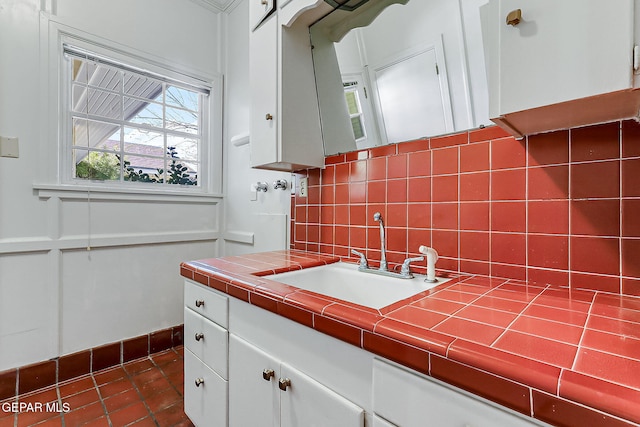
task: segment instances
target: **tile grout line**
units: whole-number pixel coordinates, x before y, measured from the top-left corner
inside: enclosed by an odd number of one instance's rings
[[[567,223],[567,268],[567,283],[569,291],[574,290],[572,268],[572,243],[573,239],[572,228],[572,212],[573,208],[572,197],[572,173],[573,169],[572,162],[572,131],[570,128],[567,133],[568,144],[567,155],[568,160],[567,173],[568,177],[567,190],[567,216],[568,214]]]
[[[585,321],[579,342],[578,341],[577,349],[571,368],[572,371],[575,371],[576,366],[584,338],[586,334],[587,328],[588,323],[591,316],[597,293],[594,292]]]
[[[91,378],[99,398],[99,401],[105,414],[105,417],[110,427],[115,427],[117,426],[113,426],[111,419],[110,419],[108,410],[107,410],[105,402],[99,387],[93,373],[91,373]],[[66,426],[66,421],[64,418],[64,413],[63,415],[63,427]],[[91,421],[93,420],[88,420]]]
[[[541,292],[540,292],[530,301],[526,304],[523,308],[509,324],[505,327],[503,331],[488,347],[490,348],[494,348],[494,345],[509,331],[511,326],[518,320],[529,307],[531,307],[535,300],[539,298],[543,294],[545,290],[549,289],[551,285],[546,285]]]
[[[618,149],[619,159],[619,232],[618,250],[619,252],[619,264],[618,268],[619,276],[619,286],[618,291],[621,296],[623,293],[623,231],[624,230],[623,223],[624,218],[623,213],[623,184],[624,180],[623,173],[623,143],[622,120],[619,123],[619,133],[618,138],[619,145]]]
[[[529,153],[530,147],[529,136],[527,135],[524,140],[525,148],[525,218],[525,246],[526,250],[525,255],[525,281],[529,282],[530,276],[530,259],[529,254],[530,250],[529,225],[529,174],[530,170],[529,159]]]

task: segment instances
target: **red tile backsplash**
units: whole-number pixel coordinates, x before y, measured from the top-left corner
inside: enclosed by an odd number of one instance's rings
[[[640,169],[640,159],[629,159],[627,160],[622,160],[622,197],[640,197],[640,174],[638,174],[638,169]],[[640,142],[636,145],[640,146]]]
[[[571,170],[570,185],[571,187],[570,196],[574,199],[609,198],[616,198],[620,197],[620,160],[611,160],[611,161],[580,163],[571,165]]]
[[[460,147],[459,157],[460,155],[460,172],[466,172],[487,171],[490,169],[489,164],[489,150],[490,142],[481,142]]]
[[[581,161],[600,160],[604,160],[619,157],[619,143],[620,127],[618,122],[609,123],[576,129],[571,130],[571,160],[577,162]]]
[[[567,199],[569,192],[569,183],[568,179],[569,173],[569,165],[556,165],[554,166],[530,167],[528,171],[528,200],[535,200]]]
[[[432,155],[432,175],[454,174],[458,173],[458,147],[450,147],[442,149],[433,150]]]
[[[317,196],[304,198],[292,195],[294,217],[291,247],[348,257],[351,248],[367,249],[373,264],[379,257],[379,237],[376,223],[370,218],[376,210],[382,213],[388,230],[387,243],[392,263],[399,263],[406,257],[418,255],[418,245],[432,245],[440,254],[439,269],[492,275],[535,282],[633,295],[640,295],[640,125],[631,120],[529,136],[522,140],[515,140],[496,127],[404,143],[327,158],[325,170],[307,170],[298,174],[309,176],[310,190]],[[350,227],[359,227],[351,233]]]
[[[514,142],[512,138],[504,138],[491,141],[491,168],[495,170],[500,169],[518,168],[526,166],[526,143],[523,141]]]
[[[491,219],[491,231],[508,232],[526,232],[526,202],[522,201],[507,201],[505,202],[492,202],[491,205],[492,214]]]
[[[525,200],[526,194],[526,169],[522,168],[521,169],[499,170],[491,172],[490,194],[491,200]],[[513,143],[518,143],[514,139]]]
[[[560,131],[556,132],[529,136],[527,139],[528,143],[528,166],[537,166],[568,163],[569,159],[569,131]]]
[[[459,197],[460,201],[484,201],[489,200],[489,188],[490,172],[478,172],[476,173],[471,173],[461,174],[459,178],[459,186],[460,184]]]

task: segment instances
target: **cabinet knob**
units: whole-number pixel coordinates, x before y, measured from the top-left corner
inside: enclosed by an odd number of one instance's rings
[[[268,369],[264,369],[262,375],[264,380],[269,381],[275,376],[274,370],[270,369],[266,368]]]
[[[269,113],[268,112],[265,116],[265,119],[268,121],[273,120],[273,116]]]
[[[517,9],[508,13],[506,20],[507,25],[516,26],[519,24],[522,18],[522,14],[521,9]]]
[[[196,307],[200,307],[204,306],[205,303],[204,300],[196,300],[195,303]]]
[[[267,4],[268,6],[268,0],[261,0],[261,4],[266,6]]]
[[[203,384],[204,384],[204,379],[202,378],[196,378],[195,383],[196,387],[198,387]]]
[[[195,340],[198,341],[202,340],[204,338],[204,334],[202,333],[195,333]]]
[[[287,391],[287,389],[290,385],[291,387],[291,380],[288,378],[280,378],[279,381],[278,385],[281,391]]]

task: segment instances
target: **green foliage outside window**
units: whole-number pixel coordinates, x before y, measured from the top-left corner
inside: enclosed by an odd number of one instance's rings
[[[87,157],[76,165],[76,177],[80,178],[96,180],[118,180],[120,175],[121,159],[119,155],[110,155],[106,153],[90,152]],[[193,177],[187,172],[188,168],[176,160],[178,156],[175,147],[167,147],[167,153],[171,158],[167,172],[166,183],[170,184],[189,185],[197,185],[197,174]],[[130,161],[124,160],[123,168],[125,181],[138,182],[161,183],[165,183],[164,174],[164,169],[158,168],[156,174],[149,174],[140,169],[137,171],[131,165]]]
[[[89,152],[87,156],[80,162],[76,166],[76,177],[81,178],[95,180],[118,180],[120,176],[120,163],[116,156],[107,153],[93,152]]]

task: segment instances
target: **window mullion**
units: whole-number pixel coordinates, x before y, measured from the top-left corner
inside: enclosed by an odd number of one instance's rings
[[[120,124],[119,133],[119,145],[120,167],[120,182],[124,184],[125,178],[125,166],[124,143],[124,126]],[[119,119],[124,122],[124,72],[120,69],[119,74],[120,78],[119,93],[120,102],[121,106],[120,111],[120,115]]]

